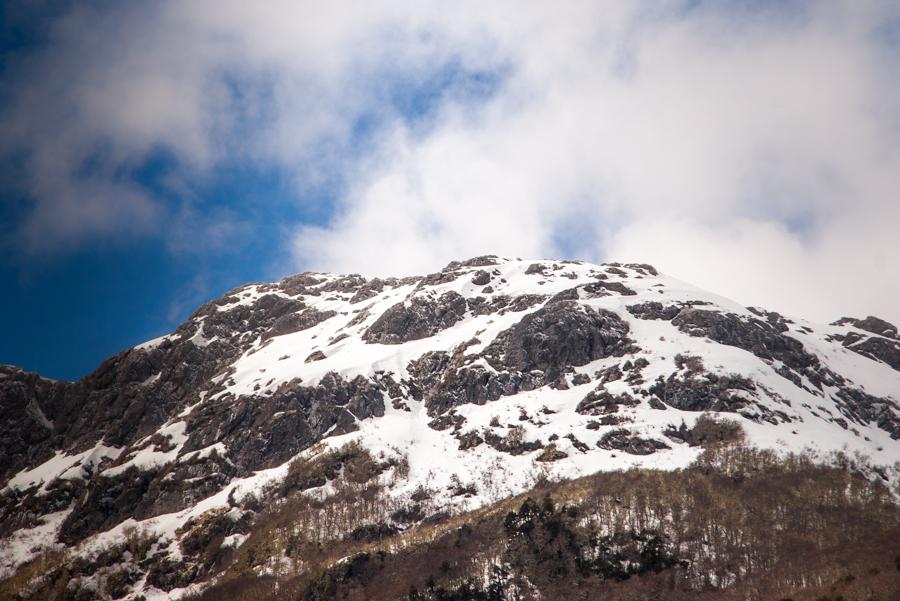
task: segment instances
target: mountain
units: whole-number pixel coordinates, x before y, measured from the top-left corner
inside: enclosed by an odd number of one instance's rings
[[[712,554],[688,544],[711,534],[677,537],[672,506],[656,516],[635,509],[649,497],[692,504],[690,519],[733,519],[699,510],[707,500],[751,512],[768,504],[752,495],[763,487],[795,499],[770,515],[809,518],[807,535],[850,527],[851,516],[869,516],[875,530],[859,529],[859,547],[890,563],[900,529],[896,501],[900,486],[900,338],[896,327],[875,317],[816,324],[736,303],[660,274],[651,265],[518,260],[486,256],[450,264],[438,273],[396,280],[306,272],[274,283],[245,285],[202,307],[173,333],[123,351],[78,382],[55,382],[13,367],[0,367],[0,571],[0,594],[12,598],[161,599],[219,590],[213,598],[266,598],[292,587],[297,599],[373,598],[361,581],[377,555],[380,566],[427,565],[471,544],[468,567],[443,559],[433,567],[392,577],[403,599],[580,598],[573,592],[548,597],[558,574],[581,573],[585,587],[660,577],[718,594],[760,572],[762,557],[712,575]],[[558,543],[520,546],[534,532],[570,532],[570,545],[558,548],[556,573],[533,558]],[[892,565],[866,571],[867,586],[895,587]],[[828,555],[822,566],[862,560],[860,553]],[[585,514],[584,503],[610,502],[604,511]],[[825,587],[827,575],[798,587]],[[613,514],[621,520],[586,533]],[[227,597],[229,587],[258,595]]]

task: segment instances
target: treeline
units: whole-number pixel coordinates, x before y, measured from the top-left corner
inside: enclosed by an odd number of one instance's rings
[[[860,477],[847,468],[821,466],[807,456],[782,457],[743,446],[719,446],[706,449],[693,467],[673,472],[638,469],[600,474],[563,483],[547,483],[525,495],[465,515],[449,517],[429,505],[426,491],[404,504],[388,502],[378,481],[389,468],[356,449],[346,456],[294,466],[295,481],[308,482],[308,474],[327,468],[342,476],[333,496],[320,500],[301,493],[302,484],[268,509],[262,507],[251,533],[215,585],[195,598],[225,600],[408,599],[412,601],[571,599],[671,600],[694,599],[894,600],[900,598],[900,518],[895,500],[884,486]]]

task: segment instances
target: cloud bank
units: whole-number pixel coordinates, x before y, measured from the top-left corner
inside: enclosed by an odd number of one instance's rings
[[[829,321],[845,313],[874,313],[900,321],[900,80],[900,9],[881,2],[782,3],[661,2],[469,3],[339,3],[329,10],[315,3],[275,2],[253,7],[243,2],[162,3],[149,7],[78,8],[55,21],[45,46],[12,63],[3,81],[0,152],[15,159],[28,209],[16,229],[14,245],[25,256],[65,250],[98,238],[173,235],[175,252],[190,238],[185,229],[216,239],[254,235],[241,221],[178,193],[231,164],[262,165],[288,175],[298,204],[328,200],[328,218],[315,223],[287,221],[284,245],[296,268],[384,274],[428,271],[454,259],[482,253],[650,262],[670,274],[745,302]],[[148,187],[134,175],[162,151],[178,165],[159,186]]]

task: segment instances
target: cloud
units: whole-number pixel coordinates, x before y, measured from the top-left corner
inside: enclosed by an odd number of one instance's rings
[[[279,170],[293,183],[299,205],[317,188],[335,197],[326,223],[296,222],[290,248],[298,268],[385,273],[421,272],[458,258],[483,253],[649,261],[687,280],[747,302],[827,319],[843,314],[875,312],[900,321],[900,244],[894,234],[900,185],[899,9],[880,2],[781,3],[658,2],[572,2],[560,7],[541,2],[462,2],[450,10],[440,3],[377,2],[334,6],[284,1],[254,7],[242,2],[203,2],[77,9],[56,21],[45,47],[13,64],[3,85],[0,153],[20,159],[32,208],[19,230],[20,246],[32,253],[125,233],[170,236],[169,247],[179,253],[196,229],[220,246],[249,233],[229,211],[209,210],[148,189],[134,174],[160,149],[175,157],[182,181],[212,179],[223,165],[241,163]]]
[[[895,193],[900,185],[899,84],[889,73],[900,65],[896,48],[883,44],[875,34],[885,17],[874,6],[832,4],[800,13],[736,14],[722,10],[636,12],[599,36],[583,35],[582,24],[602,20],[599,14],[583,14],[557,29],[552,22],[529,42],[514,46],[515,74],[474,118],[462,118],[448,106],[440,124],[425,139],[407,139],[400,124],[396,138],[382,147],[379,165],[346,197],[340,214],[327,228],[299,228],[296,255],[310,265],[381,272],[433,268],[453,258],[491,250],[510,255],[553,256],[575,253],[582,258],[650,261],[674,275],[746,301],[827,320],[848,312],[873,312],[899,319],[900,277],[895,275],[900,243],[891,232],[899,217]],[[547,48],[568,60],[548,64]]]

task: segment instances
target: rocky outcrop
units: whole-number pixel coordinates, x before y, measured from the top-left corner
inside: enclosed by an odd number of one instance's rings
[[[145,559],[116,563],[124,572],[97,590],[125,591],[138,581],[171,590],[216,573],[227,553],[221,539],[248,531],[237,523],[258,510],[259,498],[222,498],[229,486],[252,487],[255,472],[317,458],[320,441],[362,429],[381,447],[404,419],[421,440],[404,439],[403,446],[449,438],[442,452],[469,451],[503,466],[556,463],[560,474],[580,455],[592,453],[638,465],[640,456],[667,451],[668,444],[717,445],[740,436],[736,423],[718,418],[679,427],[683,411],[737,414],[758,424],[794,422],[777,433],[786,440],[819,419],[844,442],[885,455],[885,439],[875,426],[900,441],[900,405],[887,388],[868,386],[869,371],[892,374],[869,359],[898,368],[897,329],[880,319],[846,320],[818,339],[846,358],[837,343],[867,359],[839,362],[803,343],[814,331],[766,309],[731,314],[714,300],[687,300],[650,266],[634,264],[594,266],[564,261],[534,263],[479,257],[422,277],[377,279],[309,273],[237,289],[204,306],[172,334],[115,355],[79,382],[53,382],[13,368],[0,367],[0,476],[5,480],[54,457],[101,449],[65,477],[11,486],[0,492],[0,537],[45,523],[50,513],[69,511],[56,540],[71,546],[126,521],[178,513],[211,498],[221,513],[182,524],[174,544],[184,557],[169,554],[162,545]],[[386,514],[382,523],[348,531],[350,541],[408,527]],[[339,466],[295,485],[313,497],[344,470]],[[486,481],[461,481],[451,487],[455,502],[481,497]],[[399,450],[391,478],[406,478],[420,448]],[[416,340],[425,342],[394,349],[375,345],[397,345]],[[421,490],[417,501],[442,492]],[[491,403],[513,395],[490,408],[464,407]],[[759,359],[717,345],[741,348]],[[275,339],[312,328],[305,335]],[[380,425],[389,402],[391,415]]]
[[[897,327],[877,317],[870,316],[864,319],[843,318],[832,325],[853,326],[859,330],[875,334],[871,337],[858,332],[851,331],[845,335],[833,335],[832,338],[841,342],[843,346],[863,356],[885,363],[894,369],[900,371],[900,339],[897,332]]]
[[[635,455],[648,455],[664,449],[668,449],[670,447],[662,442],[657,440],[642,437],[624,428],[619,428],[608,432],[601,437],[597,444],[598,448],[609,450],[616,450]]]
[[[676,317],[683,308],[678,305],[664,305],[656,300],[627,306],[626,309],[632,315],[640,319],[653,320],[661,320],[670,321]]]
[[[23,467],[49,458],[54,433],[58,430],[54,420],[59,418],[63,409],[66,384],[51,381],[13,367],[0,366],[0,459],[0,482]]]
[[[291,313],[282,316],[275,320],[272,326],[263,337],[265,339],[288,334],[308,329],[332,317],[336,314],[334,311],[319,311],[314,308],[307,308],[299,312]]]
[[[348,382],[333,372],[325,375],[316,386],[305,386],[298,382],[289,382],[267,397],[243,397],[203,404],[192,412],[187,420],[188,439],[182,452],[187,453],[221,443],[228,448],[228,457],[241,475],[281,464],[327,435],[338,435],[357,430],[357,420],[384,415],[384,397],[381,387],[361,375]]]
[[[563,300],[549,303],[540,309],[528,314],[512,327],[500,333],[484,352],[484,356],[494,369],[522,372],[537,370],[544,373],[546,382],[559,377],[567,366],[581,366],[598,359],[633,351],[634,347],[628,337],[629,327],[618,315],[609,311],[592,309],[571,301]]]
[[[399,344],[410,341],[429,337],[451,326],[463,318],[467,309],[466,300],[457,292],[447,292],[436,298],[425,296],[415,296],[408,301],[391,306],[367,329],[363,337],[366,342],[382,344]]]

